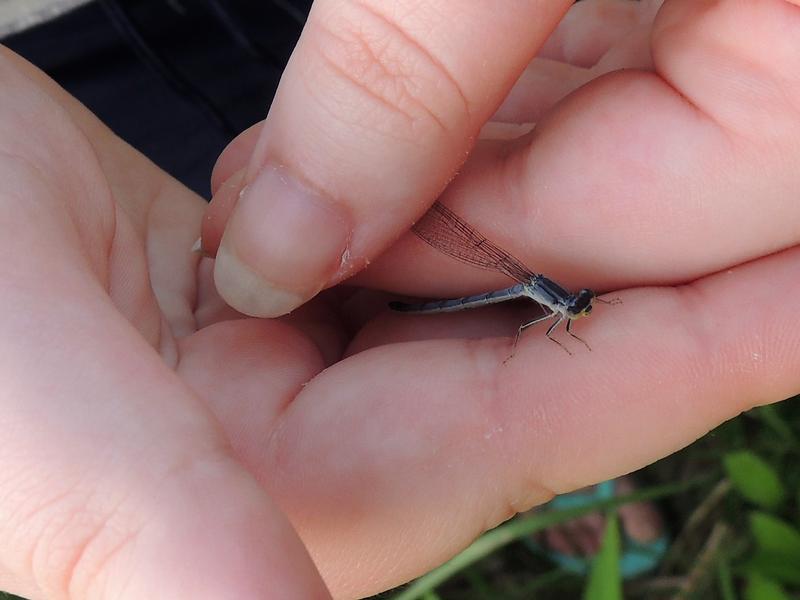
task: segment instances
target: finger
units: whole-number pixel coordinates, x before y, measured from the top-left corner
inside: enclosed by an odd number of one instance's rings
[[[375,256],[430,204],[464,159],[476,135],[570,3],[566,1],[515,4],[498,11],[494,3],[480,2],[465,10],[462,5],[427,0],[421,4],[366,2],[318,0],[287,68],[255,150],[246,167],[242,194],[234,193],[236,206],[227,224],[217,256],[215,279],[222,296],[238,310],[256,316],[277,316],[290,311],[325,287],[355,272]]]
[[[793,101],[800,86],[796,69],[800,61],[796,49],[796,33],[800,27],[799,3],[794,0],[763,0],[745,4],[728,0],[723,2],[672,0],[665,4],[654,25],[653,40],[653,58],[659,74],[683,93],[689,102],[730,132],[763,140],[782,135],[784,118],[796,115],[796,105]],[[725,44],[725,35],[738,33],[735,44]]]
[[[274,421],[290,402],[300,388],[322,370],[325,365],[317,348],[293,328],[275,320],[242,319],[216,323],[180,341],[180,361],[175,370],[213,412],[216,418],[221,424],[237,458],[256,473],[263,460],[265,438],[272,429]]]
[[[592,67],[616,44],[627,35],[631,30],[652,20],[656,10],[650,0],[636,2],[629,0],[585,0],[573,5],[539,52],[539,57],[585,68]]]
[[[255,148],[265,122],[261,121],[248,128],[233,139],[224,150],[215,165],[212,173],[211,182],[212,194],[216,195],[220,186],[246,165]]]
[[[245,167],[256,146],[260,134],[263,127],[263,121],[253,125],[241,133],[229,143],[221,155],[212,172],[211,183],[213,198],[204,216],[201,234],[201,240],[203,253],[209,256],[215,256],[223,235],[225,226],[236,204],[244,181]]]
[[[539,121],[545,113],[565,97],[597,76],[593,70],[543,58],[536,58],[525,70],[491,120],[505,123],[534,123]]]
[[[624,40],[636,28],[645,27],[648,32],[661,1],[601,0],[590,0],[574,4],[547,40],[537,56],[525,70],[493,118],[502,122],[528,123],[537,121],[538,116],[559,100],[601,73],[587,68],[593,66]],[[238,135],[223,152],[212,174],[212,191],[215,195],[218,189],[247,162],[255,149],[263,122],[259,122]],[[226,210],[216,214],[213,207],[205,221],[207,227],[203,232],[204,249],[210,253],[215,253],[222,235],[221,227],[226,223],[234,203],[226,203]],[[637,67],[640,61],[631,59],[624,62],[616,61],[601,72],[606,72],[623,66]],[[649,55],[649,49],[637,39],[636,56]],[[233,184],[237,193],[240,185]]]
[[[359,354],[324,372],[304,388],[283,418],[271,443],[267,459],[285,476],[271,480],[270,488],[299,531],[334,594],[367,595],[407,580],[451,557],[483,530],[555,494],[573,490],[635,470],[686,445],[720,423],[753,406],[785,398],[800,391],[800,332],[785,325],[794,319],[795,305],[775,298],[795,298],[800,292],[796,267],[800,251],[795,249],[719,274],[684,288],[640,289],[623,294],[624,304],[597,310],[575,330],[593,346],[592,353],[578,346],[571,357],[542,336],[524,336],[513,359],[504,365],[510,341],[440,341],[390,345]],[[355,549],[362,558],[356,569],[341,557],[342,544]],[[303,474],[308,464],[318,466],[314,479]],[[385,539],[410,541],[389,546]]]
[[[720,269],[800,243],[800,207],[793,199],[800,170],[800,118],[788,99],[800,96],[800,83],[793,74],[800,71],[788,22],[800,26],[797,7],[777,1],[756,3],[720,2],[704,13],[709,22],[700,27],[689,11],[685,20],[665,9],[665,26],[656,43],[662,65],[682,77],[670,86],[653,74],[625,72],[610,74],[585,86],[554,109],[527,139],[515,142],[505,153],[489,150],[466,166],[442,198],[496,244],[511,251],[537,272],[545,273],[568,285],[609,289],[634,285],[686,282]],[[430,297],[454,291],[445,287],[471,282],[475,292],[501,282],[441,255],[409,235],[358,278],[359,282],[395,291]],[[747,52],[714,43],[721,30],[732,34],[741,25],[749,32],[742,42]],[[733,72],[746,74],[750,82],[745,87]],[[743,26],[754,9],[748,20],[759,27]]]
[[[554,106],[565,97],[590,81],[610,72],[623,69],[653,70],[652,59],[650,52],[651,23],[647,22],[626,30],[624,35],[608,48],[604,47],[604,54],[596,57],[589,68],[582,66],[541,57],[535,58],[524,72],[494,116],[493,120],[515,123],[536,123]]]

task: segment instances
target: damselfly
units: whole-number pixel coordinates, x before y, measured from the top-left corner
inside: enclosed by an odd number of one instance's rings
[[[551,335],[558,325],[565,321],[567,333],[584,344],[591,351],[589,344],[571,331],[573,320],[590,315],[594,300],[607,304],[620,303],[618,299],[608,301],[598,298],[592,290],[584,289],[572,294],[544,275],[532,272],[513,256],[490,241],[446,206],[437,201],[421,220],[411,229],[416,235],[439,251],[463,262],[480,268],[497,271],[518,282],[516,285],[500,290],[472,296],[414,304],[395,302],[390,303],[391,308],[400,312],[427,314],[451,312],[522,298],[528,298],[536,302],[546,313],[519,326],[514,342],[515,348],[522,332],[530,326],[552,319],[552,323],[545,333],[546,337],[557,344],[569,354],[570,350]]]

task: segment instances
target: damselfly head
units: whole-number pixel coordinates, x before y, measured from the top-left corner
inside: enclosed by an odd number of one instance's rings
[[[578,293],[571,296],[570,301],[567,307],[567,316],[572,319],[588,316],[592,310],[592,301],[595,297],[595,293],[591,290],[587,289],[581,289]]]

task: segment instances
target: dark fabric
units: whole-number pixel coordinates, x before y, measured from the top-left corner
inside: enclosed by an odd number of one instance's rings
[[[203,197],[208,197],[210,173],[218,154],[235,135],[265,116],[283,69],[299,35],[312,0],[103,0],[86,5],[53,21],[3,39],[2,43],[38,66],[95,113],[120,136]]]

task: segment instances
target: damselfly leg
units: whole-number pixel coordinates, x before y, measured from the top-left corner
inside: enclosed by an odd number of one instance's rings
[[[565,317],[557,312],[549,312],[549,313],[525,323],[519,326],[512,348],[512,353],[502,362],[505,364],[514,356],[517,345],[523,331],[529,327],[552,318],[556,319],[554,323],[548,328],[545,334],[548,339],[557,344],[570,356],[573,354],[569,349],[551,335],[557,326],[564,321]]]
[[[573,322],[572,320],[568,320],[566,326],[566,330],[569,335],[583,343],[590,352],[591,348],[587,342],[578,336],[573,333],[572,334],[571,327]]]
[[[616,297],[609,299],[611,300],[606,300],[599,297],[594,297],[594,301],[602,303],[608,305],[617,305],[622,304],[622,300],[620,298]]]
[[[549,313],[530,321],[523,324],[519,326],[513,345],[512,350],[516,348],[518,342],[523,331],[529,327],[554,317],[557,313],[553,312],[549,312]]]
[[[559,317],[548,329],[545,334],[547,338],[559,345],[568,355],[572,356],[573,354],[569,349],[551,335],[552,331],[566,318],[562,315],[559,315]]]
[[[554,317],[557,313],[551,311],[543,315],[521,325],[519,327],[514,339],[511,353],[503,362],[504,364],[513,357],[520,338],[523,331],[524,330],[529,327]]]

